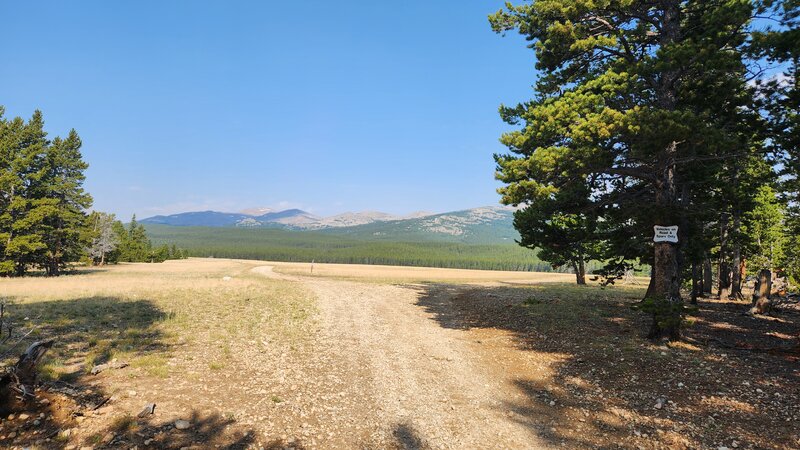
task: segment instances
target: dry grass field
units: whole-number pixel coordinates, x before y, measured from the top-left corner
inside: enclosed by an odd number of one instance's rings
[[[755,318],[741,314],[746,304],[707,300],[689,320],[682,343],[652,343],[642,338],[648,318],[630,308],[643,295],[644,283],[606,288],[574,286],[572,275],[322,264],[301,264],[211,259],[194,259],[153,264],[121,264],[57,278],[0,279],[0,294],[21,330],[35,329],[21,346],[41,337],[57,339],[45,362],[39,401],[22,414],[0,415],[0,448],[532,448],[797,448],[800,444],[798,345],[800,317],[794,310],[781,310],[775,318]],[[129,364],[92,375],[93,366],[109,362]],[[146,405],[155,403],[154,413],[137,417]]]
[[[415,283],[426,282],[467,284],[490,283],[523,284],[556,282],[569,283],[575,281],[575,276],[571,274],[558,273],[498,271],[396,266],[347,264],[321,264],[282,262],[268,262],[275,272],[290,275],[310,276],[366,282],[387,283]]]

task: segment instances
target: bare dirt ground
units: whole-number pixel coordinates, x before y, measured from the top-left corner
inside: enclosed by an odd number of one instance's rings
[[[641,297],[645,286],[575,287],[570,275],[316,264],[296,264],[196,259],[152,265],[122,265],[57,279],[0,280],[0,293],[41,336],[58,336],[59,344],[52,352],[39,402],[0,421],[0,448],[458,448],[800,448],[800,313],[791,309],[780,310],[775,317],[755,318],[741,314],[747,303],[706,300],[689,320],[683,342],[670,345],[643,340],[647,318],[629,307]],[[90,375],[91,366],[116,359],[131,365]],[[155,413],[136,417],[147,403],[156,403]]]
[[[507,383],[498,367],[485,363],[481,355],[480,338],[495,338],[442,327],[417,303],[423,289],[419,286],[377,285],[317,278],[303,278],[275,274],[269,265],[252,269],[263,275],[303,283],[315,293],[320,309],[322,340],[335,344],[329,350],[335,352],[334,359],[351,363],[350,373],[362,375],[349,378],[360,387],[356,390],[366,393],[365,399],[374,413],[369,426],[391,431],[391,435],[370,444],[387,445],[393,440],[402,447],[479,448],[486,446],[505,448],[535,448],[544,446],[526,427],[516,421],[503,404],[513,399],[515,388]]]

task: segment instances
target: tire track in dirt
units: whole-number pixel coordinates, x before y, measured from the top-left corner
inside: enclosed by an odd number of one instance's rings
[[[269,265],[252,269],[261,275],[301,283],[316,295],[319,312],[321,349],[334,353],[323,358],[348,368],[348,385],[362,393],[369,404],[359,406],[373,411],[376,423],[370,425],[378,433],[368,442],[352,442],[356,445],[409,448],[546,448],[529,429],[509,416],[504,408],[515,395],[515,390],[497,368],[485,366],[486,359],[476,351],[469,331],[441,327],[417,302],[424,291],[414,286],[397,286],[282,275],[274,272]],[[425,295],[450,295],[433,289]]]

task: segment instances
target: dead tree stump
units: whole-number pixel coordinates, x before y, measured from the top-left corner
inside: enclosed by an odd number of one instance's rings
[[[755,286],[753,296],[753,306],[750,311],[751,314],[765,314],[769,313],[772,307],[772,303],[770,298],[772,283],[772,275],[770,270],[766,269],[762,269],[759,273]]]
[[[6,373],[0,377],[0,410],[9,407],[14,403],[14,400],[18,400],[24,403],[34,397],[35,386],[36,386],[38,363],[47,351],[52,346],[54,341],[53,340],[32,343],[25,352],[20,357],[16,364],[7,369]]]

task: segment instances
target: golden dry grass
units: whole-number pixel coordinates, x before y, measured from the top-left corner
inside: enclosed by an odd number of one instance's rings
[[[488,283],[502,283],[523,284],[557,282],[574,282],[575,278],[573,274],[532,272],[498,271],[398,266],[315,263],[313,267],[313,276],[340,279],[386,283],[435,282],[459,284]],[[266,262],[263,264],[273,266],[275,272],[283,274],[311,276],[312,263],[272,262]]]
[[[227,343],[243,342],[265,334],[274,340],[291,342],[302,338],[302,323],[314,313],[313,298],[297,285],[279,280],[269,280],[251,273],[249,269],[262,263],[236,260],[193,259],[181,261],[168,261],[162,264],[126,264],[86,270],[79,274],[56,278],[34,277],[15,279],[0,279],[0,300],[8,304],[7,312],[19,330],[34,328],[34,332],[19,345],[20,349],[35,339],[54,338],[57,342],[50,354],[44,372],[47,377],[65,379],[76,378],[96,364],[116,358],[122,359],[158,378],[166,378],[171,374],[167,363],[173,344],[190,344],[206,349],[209,357],[219,359],[222,366],[231,353]]]

